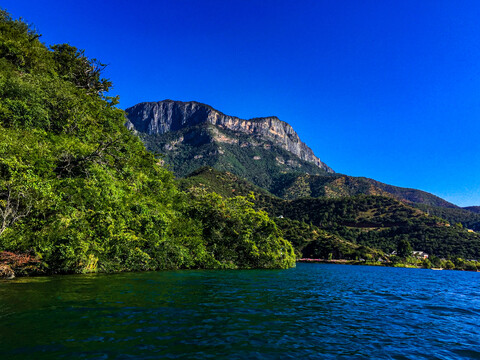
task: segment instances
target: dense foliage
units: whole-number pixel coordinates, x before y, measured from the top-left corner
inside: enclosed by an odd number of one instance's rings
[[[126,129],[124,112],[115,107],[117,98],[106,95],[112,83],[102,77],[103,64],[85,56],[84,52],[66,44],[47,47],[39,41],[39,35],[22,21],[13,19],[3,10],[0,14],[0,251],[27,254],[40,260],[37,271],[64,272],[142,270],[173,268],[230,267],[290,267],[294,260],[291,245],[283,240],[273,221],[265,213],[256,211],[242,198],[231,200],[194,194],[186,194],[178,190],[171,172],[162,167],[154,156],[146,151],[141,141]]]
[[[202,224],[201,238],[206,239],[205,243],[208,251],[222,266],[231,267],[240,266],[246,268],[250,267],[259,268],[281,267],[286,268],[294,265],[295,257],[291,244],[282,238],[281,233],[274,222],[269,218],[267,212],[254,210],[253,205],[246,197],[238,196],[225,199],[214,193],[206,193],[201,190],[194,189],[190,192],[191,202],[187,209],[187,213],[190,219],[200,220]]]

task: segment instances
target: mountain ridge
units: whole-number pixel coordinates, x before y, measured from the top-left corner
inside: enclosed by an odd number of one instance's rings
[[[480,214],[480,206],[466,206],[468,207],[463,207],[464,211],[465,210],[479,214]]]
[[[225,114],[208,105],[193,101],[188,102],[169,100],[154,102],[142,102],[126,109],[128,115],[127,128],[149,135],[162,135],[166,133],[178,131],[203,124],[210,124],[222,130],[228,130],[252,136],[265,141],[269,141],[295,155],[300,159],[314,164],[321,169],[329,173],[335,173],[332,169],[320,160],[313,152],[300,138],[291,125],[275,116],[265,117],[257,117],[250,119],[243,119]]]
[[[458,206],[443,199],[435,195],[422,190],[400,187],[388,184],[366,177],[357,177],[336,173],[328,176],[306,174],[291,177],[282,184],[277,184],[277,187],[273,193],[278,196],[287,199],[297,198],[300,193],[302,197],[325,197],[330,198],[346,196],[352,196],[361,194],[372,195],[391,196],[398,200],[408,203],[419,203],[434,206],[459,209]]]

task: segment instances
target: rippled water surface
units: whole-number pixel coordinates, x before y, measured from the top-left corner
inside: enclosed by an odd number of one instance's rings
[[[162,358],[215,359],[221,358],[236,359],[330,359],[345,358],[406,359],[480,359],[480,273],[318,264],[297,264],[297,268],[283,271],[186,271],[47,277],[0,282],[0,359],[158,359]]]

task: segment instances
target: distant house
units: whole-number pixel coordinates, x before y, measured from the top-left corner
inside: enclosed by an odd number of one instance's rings
[[[418,259],[426,259],[430,256],[428,254],[422,251],[413,251],[413,256],[417,258]]]
[[[474,233],[475,231],[471,229],[467,229],[468,232],[470,233]]]

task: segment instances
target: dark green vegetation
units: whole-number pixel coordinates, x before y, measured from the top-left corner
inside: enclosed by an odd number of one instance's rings
[[[152,135],[141,133],[140,136],[147,149],[153,153],[162,154],[162,158],[171,170],[179,177],[185,177],[202,166],[209,166],[222,171],[228,171],[248,180],[258,186],[273,191],[276,183],[281,181],[285,173],[294,174],[310,173],[315,174],[326,174],[326,171],[309,162],[302,160],[292,153],[277,146],[273,142],[226,129],[220,129],[212,125],[206,123],[159,135]],[[175,140],[180,138],[184,141]]]
[[[464,207],[463,209],[476,213],[480,214],[480,206],[470,206],[468,207]]]
[[[380,259],[385,257],[382,252],[350,242],[335,234],[330,233],[311,223],[294,217],[287,217],[283,215],[283,208],[287,201],[279,198],[241,178],[231,173],[218,171],[204,166],[179,182],[181,188],[185,190],[190,188],[203,189],[208,192],[216,192],[225,197],[230,197],[238,195],[247,196],[254,203],[256,208],[268,212],[282,231],[285,239],[291,242],[295,249],[298,257],[327,258],[338,258],[355,260],[360,258],[375,259]]]
[[[39,35],[23,22],[11,19],[3,10],[0,14],[0,251],[31,256],[39,260],[30,270],[49,273],[64,272],[147,270],[171,268],[237,268],[266,267],[285,268],[294,265],[293,249],[283,238],[275,224],[265,212],[255,211],[245,197],[224,199],[219,196],[196,191],[185,193],[178,190],[171,172],[162,167],[151,153],[146,151],[141,141],[124,127],[125,113],[115,107],[118,98],[105,95],[112,83],[102,77],[103,64],[85,56],[84,52],[66,44],[48,47],[39,41]]]
[[[480,233],[480,214],[473,211],[462,208],[447,208],[441,207],[431,206],[420,204],[416,204],[416,207],[427,213],[440,217],[446,220],[453,225],[464,227],[464,228],[473,230]]]
[[[397,250],[401,241],[407,241],[414,250],[419,250],[441,258],[455,258],[480,259],[480,235],[454,225],[450,226],[447,221],[401,202],[391,197],[368,195],[361,195],[333,198],[303,198],[292,200],[284,200],[254,186],[232,174],[219,172],[205,167],[181,181],[182,187],[200,186],[209,191],[217,191],[225,195],[234,194],[246,195],[250,192],[254,192],[254,202],[257,209],[266,210],[284,231],[285,238],[292,243],[302,256],[309,257],[327,258],[331,253],[334,258],[353,258],[376,259],[384,257],[381,252],[389,254]]]
[[[436,196],[426,192],[414,189],[402,188],[382,183],[372,179],[357,177],[353,177],[339,174],[319,175],[310,175],[286,174],[277,180],[272,191],[275,195],[285,199],[297,199],[303,197],[312,197],[337,198],[361,195],[372,195],[390,197],[412,206],[416,207],[427,213],[444,219],[453,224],[461,223],[464,228],[480,231],[480,214],[474,211],[476,207],[465,208],[463,209]]]

